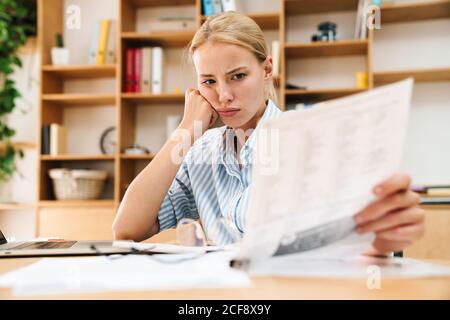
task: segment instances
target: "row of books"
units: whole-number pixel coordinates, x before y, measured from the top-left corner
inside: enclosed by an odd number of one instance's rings
[[[44,124],[42,128],[42,137],[41,150],[41,154],[46,155],[57,155],[66,154],[67,150],[66,147],[67,135],[66,128],[62,125],[54,123]]]
[[[202,0],[202,14],[205,16],[210,16],[218,13],[230,11],[236,11],[241,12],[242,10],[242,6],[239,0]]]
[[[157,94],[163,91],[162,85],[163,75],[163,49],[160,47],[143,47],[141,48],[126,48],[126,55],[125,86],[125,92],[129,93],[148,92]]]
[[[115,55],[116,47],[116,32],[117,24],[115,20],[105,19],[101,19],[96,25],[93,31],[92,35],[91,42],[88,59],[88,64],[95,65],[114,64],[116,59],[116,53]]]

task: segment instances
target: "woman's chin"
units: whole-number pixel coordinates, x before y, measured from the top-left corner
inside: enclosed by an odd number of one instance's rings
[[[234,129],[240,128],[243,124],[242,121],[238,121],[237,119],[223,119],[222,117],[222,122],[228,127],[230,127]]]

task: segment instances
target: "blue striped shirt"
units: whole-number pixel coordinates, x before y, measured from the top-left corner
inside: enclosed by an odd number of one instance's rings
[[[217,245],[224,245],[235,242],[244,233],[246,212],[249,204],[252,166],[252,153],[255,143],[256,132],[252,132],[240,151],[241,169],[239,165],[234,147],[234,134],[232,129],[224,127],[209,129],[192,146],[182,163],[179,170],[162,203],[158,216],[160,231],[170,228],[174,228],[182,218],[200,219],[207,239]],[[261,123],[270,118],[277,116],[282,113],[270,99],[263,115],[257,126],[256,131]]]

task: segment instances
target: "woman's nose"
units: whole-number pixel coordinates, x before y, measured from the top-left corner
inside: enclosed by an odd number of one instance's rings
[[[233,100],[233,95],[231,89],[228,85],[225,84],[218,87],[218,92],[219,102],[224,105]]]

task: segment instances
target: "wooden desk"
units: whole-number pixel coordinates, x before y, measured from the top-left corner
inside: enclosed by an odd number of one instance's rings
[[[9,299],[225,299],[349,299],[450,299],[450,277],[415,279],[381,279],[381,290],[369,290],[366,286],[366,278],[356,279],[294,278],[266,277],[252,278],[253,283],[252,287],[232,289],[199,289],[162,291],[116,292],[46,296],[14,296],[10,289],[0,289],[0,300]],[[26,258],[22,259],[0,259],[0,275],[5,273],[30,264],[39,260],[39,258]],[[450,261],[429,261],[450,265]],[[73,259],[69,258],[53,258],[56,259]]]

